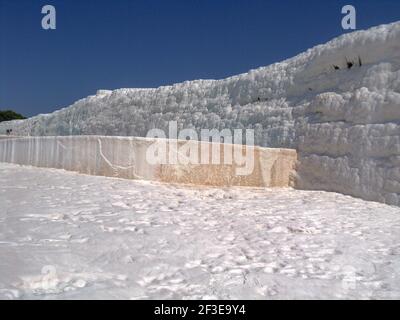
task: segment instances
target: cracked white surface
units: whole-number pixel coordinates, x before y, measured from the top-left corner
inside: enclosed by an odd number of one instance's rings
[[[222,189],[177,186],[83,175],[61,171],[0,164],[0,299],[59,299],[63,298],[178,299],[208,298],[233,299],[320,299],[324,298],[345,299],[400,298],[400,208],[365,201],[334,193],[301,191],[290,189],[250,189],[244,188]]]

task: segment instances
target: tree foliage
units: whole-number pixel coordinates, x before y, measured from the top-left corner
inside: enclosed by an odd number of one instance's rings
[[[27,119],[22,115],[17,113],[11,110],[3,110],[5,111],[0,110],[0,122],[13,120],[22,119]]]

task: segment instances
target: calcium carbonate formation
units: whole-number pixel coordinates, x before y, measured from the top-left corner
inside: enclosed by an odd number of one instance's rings
[[[299,153],[296,184],[298,188],[334,191],[367,199],[400,206],[400,22],[344,35],[329,42],[311,49],[291,59],[223,80],[198,80],[155,89],[121,89],[112,91],[100,90],[96,95],[80,100],[68,107],[47,115],[40,115],[26,120],[9,122],[0,124],[0,135],[12,128],[14,134],[36,136],[47,135],[84,135],[145,136],[150,129],[157,128],[167,130],[169,121],[178,121],[180,128],[210,129],[239,128],[255,129],[257,145],[265,147],[296,148]]]

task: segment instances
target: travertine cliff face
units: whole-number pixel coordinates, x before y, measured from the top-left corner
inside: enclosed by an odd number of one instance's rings
[[[199,80],[156,89],[123,89],[112,91],[99,91],[97,95],[80,100],[71,106],[49,115],[41,115],[27,120],[1,124],[0,133],[11,127],[16,135],[112,135],[145,136],[151,128],[167,129],[168,121],[176,120],[181,128],[211,129],[236,128],[252,128],[256,130],[256,144],[264,147],[293,148],[298,150],[299,160],[296,184],[298,188],[334,191],[400,206],[400,23],[395,23],[344,35],[324,45],[318,46],[289,60],[223,80]]]
[[[243,147],[239,145],[231,145],[213,144],[205,142],[200,143],[194,142],[163,140],[123,137],[83,136],[71,136],[69,137],[33,137],[0,139],[0,162],[4,162],[41,167],[63,169],[87,174],[132,179],[136,179],[174,183],[217,186],[287,187],[290,185],[297,157],[296,150],[280,149],[271,149],[256,147]],[[220,158],[219,165],[211,161],[207,164],[202,164],[198,161],[186,162],[186,157],[178,159],[180,150],[189,143],[200,151],[206,147],[211,160],[213,152],[217,151]],[[157,143],[163,143],[171,154],[177,157],[178,162],[155,163],[154,158],[149,161],[148,150]],[[227,153],[240,153],[244,157],[232,157],[232,162],[225,161]],[[248,172],[241,173],[245,167],[249,168]]]

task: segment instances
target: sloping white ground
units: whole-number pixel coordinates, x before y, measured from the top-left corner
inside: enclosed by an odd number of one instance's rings
[[[400,22],[363,31],[347,34],[283,62],[220,81],[206,80],[193,81],[155,89],[122,89],[113,91],[101,90],[94,96],[90,96],[75,103],[69,107],[48,115],[41,115],[27,120],[0,124],[0,134],[11,128],[16,135],[100,135],[145,136],[150,129],[159,128],[167,131],[168,121],[177,120],[181,128],[211,129],[236,128],[256,129],[256,145],[267,147],[298,148],[301,162],[299,167],[297,184],[299,188],[334,191],[400,206]],[[353,62],[353,67],[348,70],[346,62]],[[335,71],[334,65],[341,69]]]
[[[229,189],[193,188],[83,175],[61,171],[0,164],[0,299],[75,299],[79,298],[168,299],[218,298],[223,299],[294,299],[400,298],[400,209],[333,193],[304,191],[288,189]]]

